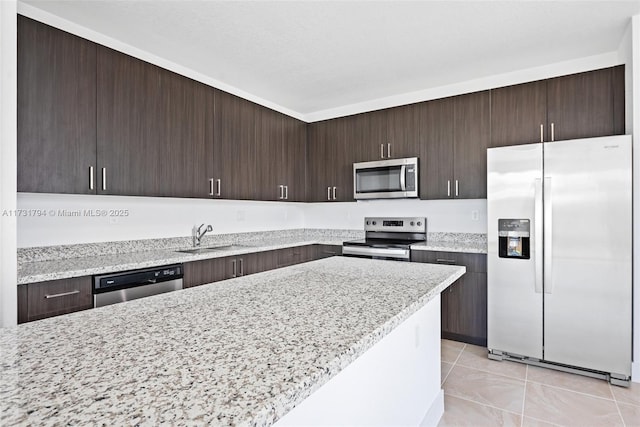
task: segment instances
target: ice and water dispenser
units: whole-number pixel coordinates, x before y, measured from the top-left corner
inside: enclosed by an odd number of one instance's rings
[[[498,219],[498,236],[499,246],[498,254],[500,258],[530,259],[530,219]]]

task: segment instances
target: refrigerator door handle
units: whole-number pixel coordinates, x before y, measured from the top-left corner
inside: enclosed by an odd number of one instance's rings
[[[552,177],[545,177],[544,180],[544,293],[551,294],[553,285],[552,276],[553,278],[552,251],[553,222],[552,189]]]
[[[534,253],[535,259],[534,263],[535,273],[535,293],[543,293],[543,217],[542,178],[536,178],[534,184],[535,203],[534,222]]]

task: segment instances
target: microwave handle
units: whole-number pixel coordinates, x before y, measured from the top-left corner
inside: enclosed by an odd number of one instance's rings
[[[406,165],[402,165],[401,167],[400,176],[400,186],[402,191],[406,191]]]

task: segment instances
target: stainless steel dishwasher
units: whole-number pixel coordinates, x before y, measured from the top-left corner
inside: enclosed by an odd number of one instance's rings
[[[183,289],[183,264],[177,264],[175,265],[157,267],[103,275],[94,276],[93,285],[93,295],[94,307],[99,307],[127,301],[167,292]]]

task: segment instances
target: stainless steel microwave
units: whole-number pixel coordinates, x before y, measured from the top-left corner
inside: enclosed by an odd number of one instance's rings
[[[354,199],[418,198],[418,157],[412,158],[393,159],[368,162],[353,163]]]

